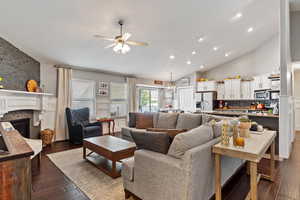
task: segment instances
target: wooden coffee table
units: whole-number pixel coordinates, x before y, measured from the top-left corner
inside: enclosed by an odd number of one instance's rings
[[[117,163],[123,159],[128,158],[134,155],[134,151],[136,150],[136,145],[133,143],[123,139],[113,136],[107,135],[103,136],[88,138],[83,140],[83,158],[94,165],[103,172],[112,177],[112,178],[116,178],[121,176],[121,163]],[[86,155],[86,149],[88,149],[92,152]]]

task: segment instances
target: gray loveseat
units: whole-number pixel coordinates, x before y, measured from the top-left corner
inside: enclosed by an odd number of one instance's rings
[[[132,194],[144,200],[151,200],[155,199],[164,200],[208,200],[214,193],[214,161],[212,151],[212,146],[220,141],[220,136],[212,135],[208,140],[186,151],[182,156],[176,157],[172,156],[169,149],[168,155],[146,150],[137,150],[134,157],[128,159],[123,162],[122,174],[124,187],[126,194]],[[243,163],[242,160],[226,157],[222,157],[222,184],[224,184],[236,171]],[[184,125],[186,129],[188,125],[190,125],[198,120],[198,126],[208,121],[212,116],[203,115],[179,114],[175,128]],[[177,137],[177,143],[181,141],[185,147],[187,141],[192,141],[197,134],[198,128],[194,127],[188,132],[180,134],[175,137],[170,149]],[[135,131],[134,127],[122,129],[123,138],[127,138],[132,139],[127,135],[131,131]],[[159,113],[158,116],[153,116],[159,121]],[[182,117],[189,120],[179,120]],[[212,134],[210,133],[202,132],[201,134]],[[183,122],[187,125],[181,124],[177,124]],[[157,123],[153,126],[159,126]]]

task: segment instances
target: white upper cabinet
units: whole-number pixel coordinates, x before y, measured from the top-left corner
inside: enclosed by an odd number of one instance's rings
[[[202,82],[197,82],[197,92],[213,91],[216,91],[217,89],[217,85],[216,81],[206,81]]]
[[[250,99],[248,100],[254,99],[254,92],[253,87],[254,81],[242,81],[241,84],[241,99]]]
[[[229,80],[226,80],[224,81],[225,95],[224,94],[225,98],[223,99],[228,100],[236,100],[241,99],[241,80],[239,79],[233,79]]]
[[[225,87],[224,83],[220,83],[218,84],[217,85],[217,100],[224,100],[225,98]]]
[[[266,90],[271,89],[271,80],[267,77],[269,77],[269,74],[264,74],[266,75],[255,76],[254,79],[254,90]]]

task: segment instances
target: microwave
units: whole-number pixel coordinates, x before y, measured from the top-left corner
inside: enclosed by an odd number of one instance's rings
[[[260,91],[255,91],[254,95],[255,99],[268,100],[270,99],[270,93],[266,90],[258,90]]]

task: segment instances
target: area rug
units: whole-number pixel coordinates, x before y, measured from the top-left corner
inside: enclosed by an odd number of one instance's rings
[[[50,158],[50,159],[68,178],[74,182],[74,184],[92,200],[124,200],[124,193],[123,189],[122,178],[113,179],[102,172],[91,164],[87,162],[83,159],[82,152],[82,148],[75,149],[56,153],[46,155]]]

